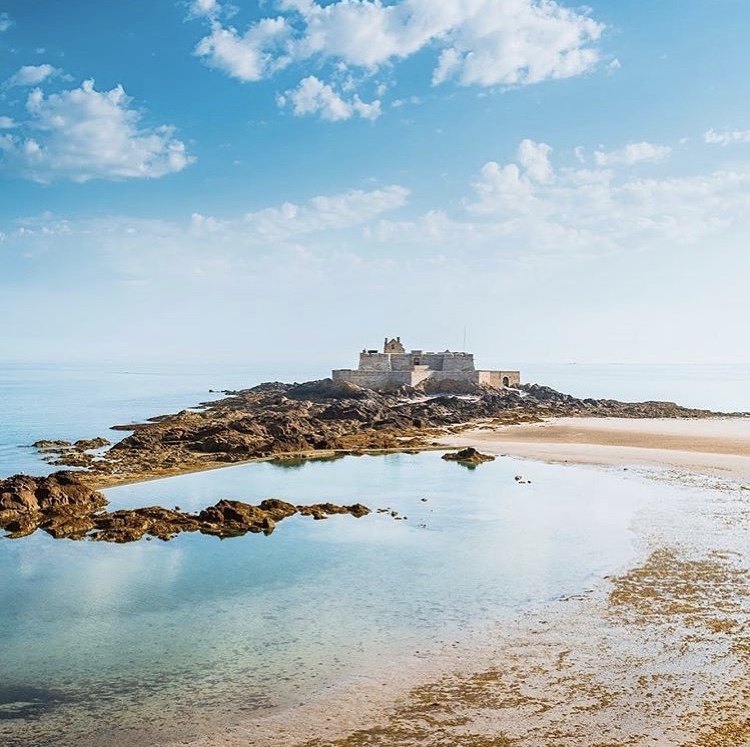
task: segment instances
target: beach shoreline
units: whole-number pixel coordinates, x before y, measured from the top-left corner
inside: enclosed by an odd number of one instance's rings
[[[460,433],[446,435],[436,440],[447,448],[463,448],[469,446],[494,455],[504,455],[553,463],[586,464],[626,468],[635,467],[655,467],[674,468],[717,476],[746,480],[750,479],[750,418],[724,417],[709,419],[672,419],[580,418],[549,418],[541,422],[512,425],[484,425],[467,429]]]
[[[467,636],[440,649],[424,650],[312,697],[303,703],[239,716],[199,738],[172,743],[197,747],[398,747],[460,745],[471,747],[557,747],[570,744],[592,747],[603,744],[696,747],[746,747],[750,742],[750,724],[745,715],[750,709],[750,557],[736,530],[750,515],[750,495],[743,481],[750,479],[750,418],[656,418],[568,417],[505,425],[487,419],[449,426],[417,447],[292,452],[227,464],[211,464],[210,469],[282,458],[323,459],[344,455],[443,450],[472,446],[485,453],[529,460],[527,476],[533,476],[533,462],[568,463],[572,469],[623,469],[635,483],[656,472],[675,471],[667,481],[685,490],[685,506],[670,505],[675,527],[667,541],[642,525],[635,530],[637,549],[628,567],[594,580],[577,595],[533,606],[491,632]],[[696,501],[688,475],[705,476],[706,507]],[[147,482],[167,475],[131,475],[131,482]],[[179,468],[173,475],[205,470]],[[687,521],[679,513],[695,511]],[[730,527],[726,506],[732,506]]]
[[[742,483],[745,469],[718,467],[723,479],[694,460],[668,481],[673,492],[667,506],[655,501],[633,526],[634,552],[626,567],[594,580],[578,594],[535,605],[480,635],[471,635],[435,651],[423,651],[376,674],[321,693],[302,704],[261,714],[189,743],[193,747],[402,747],[460,745],[471,747],[542,747],[616,745],[675,747],[745,747],[750,741],[750,558],[745,539],[750,496]],[[711,456],[711,440],[692,443],[692,450],[655,449],[642,445],[667,430],[675,437],[700,438],[697,427],[642,421],[625,428],[619,422],[565,422],[555,427],[576,428],[590,440],[618,440],[610,434],[628,432],[631,445],[582,444],[587,447],[649,451],[634,463],[628,450],[617,463],[592,450],[585,461],[570,461],[571,469],[632,466],[624,479],[640,482],[657,469],[675,466],[663,453]],[[524,441],[491,440],[498,430],[487,428],[443,438],[445,448],[468,445],[529,460],[530,476],[538,453],[510,454],[504,446]],[[734,457],[745,458],[741,421],[714,426],[712,435],[737,438]],[[573,439],[554,430],[552,445],[568,446]],[[541,461],[565,462],[561,452]],[[696,485],[686,475],[710,478]],[[526,444],[538,444],[529,433]]]
[[[488,422],[468,423],[425,438],[425,442],[417,447],[411,442],[412,436],[404,436],[404,445],[390,448],[334,449],[281,452],[232,462],[207,462],[119,477],[115,475],[93,482],[91,487],[97,490],[258,463],[281,460],[322,460],[354,456],[452,450],[469,446],[496,456],[509,456],[552,463],[629,467],[668,467],[750,480],[750,417],[718,416],[714,418],[687,419],[673,418],[554,417],[537,422],[499,425]]]

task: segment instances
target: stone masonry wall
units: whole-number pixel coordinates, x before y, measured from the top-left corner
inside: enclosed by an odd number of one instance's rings
[[[346,381],[365,388],[378,389],[394,387],[411,384],[411,371],[400,372],[386,371],[363,371],[346,369],[332,371],[332,377],[334,381]]]

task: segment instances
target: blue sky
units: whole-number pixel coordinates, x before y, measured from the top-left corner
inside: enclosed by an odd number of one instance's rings
[[[524,361],[747,361],[750,210],[749,4],[736,0],[591,3],[590,8],[538,0],[299,0],[100,3],[0,1],[0,313],[4,355],[13,360],[212,360],[285,365],[303,355],[340,366],[387,335],[399,334],[415,348],[458,347],[466,325],[470,344],[485,365],[512,366]]]

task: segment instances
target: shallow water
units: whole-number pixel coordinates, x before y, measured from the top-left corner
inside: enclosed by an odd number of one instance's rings
[[[237,389],[248,387],[265,380],[294,380],[294,375],[246,368],[185,367],[171,366],[144,368],[102,367],[19,365],[0,365],[0,478],[22,471],[31,474],[46,474],[55,469],[41,460],[30,444],[41,439],[63,439],[72,441],[101,435],[115,441],[126,435],[119,431],[110,431],[111,426],[139,422],[152,416],[178,411],[221,396],[209,390]]]
[[[323,522],[297,516],[283,521],[271,537],[254,535],[228,540],[185,534],[168,543],[144,541],[126,546],[53,540],[44,534],[0,545],[0,744],[9,747],[91,747],[154,744],[218,729],[256,710],[304,702],[329,685],[367,676],[387,662],[400,662],[487,627],[542,601],[580,592],[633,557],[635,535],[628,529],[659,505],[666,537],[672,534],[675,502],[684,498],[673,486],[633,479],[632,473],[547,465],[503,459],[470,470],[430,454],[352,457],[283,467],[264,462],[106,491],[114,508],[159,504],[197,510],[223,497],[255,502],[271,496],[301,503],[327,501],[393,508],[409,518],[400,522],[386,515],[332,517]],[[0,475],[51,471],[27,445],[40,438],[121,437],[107,427],[185,408],[211,397],[207,389],[240,388],[265,380],[296,377],[256,370],[168,369],[134,371],[0,366]],[[747,409],[748,368],[635,370],[631,368],[558,366],[530,370],[528,376],[580,395],[638,399],[660,397],[695,406]],[[529,476],[532,484],[516,484],[515,474]]]
[[[388,515],[340,516],[317,522],[300,516],[283,521],[270,537],[254,535],[228,540],[186,534],[169,543],[144,541],[126,546],[53,540],[44,535],[0,543],[0,682],[0,743],[13,746],[50,745],[152,744],[169,736],[198,734],[211,723],[226,723],[254,709],[293,704],[310,697],[327,684],[374,670],[386,657],[393,660],[494,624],[530,604],[583,590],[607,572],[624,564],[634,551],[628,527],[637,511],[664,487],[628,481],[619,474],[501,460],[470,470],[427,453],[353,457],[286,468],[261,463],[108,490],[113,508],[156,503],[192,509],[229,497],[254,502],[273,495],[295,502],[358,502],[397,510],[409,519],[398,521]],[[513,477],[521,470],[533,481],[519,485]]]

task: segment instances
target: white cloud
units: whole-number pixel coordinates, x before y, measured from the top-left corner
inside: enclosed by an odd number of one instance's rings
[[[41,64],[39,65],[28,65],[22,67],[6,81],[6,85],[10,87],[17,86],[28,86],[37,85],[54,76],[60,75],[62,71],[49,64]]]
[[[154,128],[139,128],[140,112],[130,106],[132,102],[121,86],[102,92],[95,90],[93,80],[87,80],[78,88],[46,96],[37,88],[29,94],[26,106],[29,117],[22,125],[25,135],[6,136],[0,145],[5,164],[25,176],[40,182],[67,179],[82,182],[92,179],[154,178],[182,170],[194,160],[186,151],[184,144],[173,137],[175,129],[167,125]]]
[[[190,7],[190,13],[195,17],[206,16],[204,17],[212,18],[216,17],[219,13],[221,9],[217,1],[218,0],[195,0]]]
[[[324,83],[314,76],[309,76],[301,80],[297,88],[288,91],[278,97],[278,102],[281,107],[291,103],[295,116],[318,114],[321,119],[328,121],[338,121],[345,120],[357,115],[364,119],[373,120],[377,119],[381,113],[381,106],[380,101],[376,100],[370,103],[364,103],[356,93],[351,100],[346,100],[336,93],[331,85]]]
[[[273,76],[278,70],[312,59],[335,70],[357,68],[369,74],[427,48],[437,53],[432,78],[434,86],[452,80],[463,86],[516,86],[579,75],[592,69],[600,61],[596,46],[605,26],[589,17],[587,9],[570,9],[550,0],[403,0],[386,5],[379,0],[340,0],[324,5],[312,0],[278,0],[279,16],[257,20],[243,34],[216,21],[217,7],[215,0],[198,0],[211,20],[211,32],[197,44],[196,51],[208,64],[242,81],[255,81]]]
[[[599,54],[593,45],[600,37],[604,27],[580,10],[567,9],[554,2],[537,3],[526,0],[503,2],[496,0],[480,0],[476,2],[452,2],[445,14],[443,30],[432,38],[439,43],[443,38],[447,43],[440,55],[433,77],[433,84],[439,84],[454,78],[459,84],[486,86],[531,84],[550,79],[568,78],[591,70],[599,62]],[[434,9],[428,10],[433,3],[411,2],[414,10],[433,15]]]
[[[614,58],[607,64],[606,68],[609,73],[613,73],[620,69],[621,69],[622,65],[619,59]]]
[[[553,175],[553,171],[549,159],[549,155],[553,149],[548,145],[543,143],[537,143],[529,139],[524,139],[520,144],[518,150],[518,162],[525,170],[529,177],[537,181],[544,182],[549,182]]]
[[[704,143],[713,144],[717,144],[725,146],[730,144],[739,143],[750,143],[750,130],[740,131],[728,131],[720,132],[710,129],[703,134]]]
[[[257,81],[270,76],[287,65],[290,61],[281,50],[291,31],[284,18],[265,18],[253,25],[242,36],[233,28],[224,28],[217,22],[213,22],[211,33],[200,41],[194,53],[204,58],[209,66],[220,69],[231,76],[244,82]]]
[[[400,185],[394,185],[371,191],[354,190],[331,196],[316,196],[303,205],[285,202],[280,208],[268,208],[245,216],[246,225],[252,226],[261,236],[275,238],[326,230],[336,230],[364,223],[381,214],[401,207],[405,204],[410,191]]]
[[[6,11],[0,14],[0,32],[4,32],[14,25],[14,22]]]
[[[7,116],[0,116],[0,129],[10,129],[15,127],[16,125],[13,119]]]
[[[473,186],[475,196],[464,204],[468,214],[481,222],[470,221],[472,234],[483,236],[511,236],[526,249],[616,249],[627,251],[668,242],[677,244],[694,243],[708,236],[750,229],[750,171],[721,171],[695,176],[658,179],[641,179],[624,176],[610,169],[565,169],[554,172],[546,183],[536,180],[514,163],[504,165],[491,161],[485,164]]]
[[[593,155],[598,166],[623,165],[632,165],[643,162],[658,162],[668,157],[672,151],[672,147],[647,142],[629,143],[620,150],[609,151],[597,150]]]
[[[337,194],[316,196],[302,204],[285,202],[278,207],[270,207],[246,214],[240,219],[221,219],[196,213],[191,216],[191,234],[198,236],[210,236],[213,241],[227,243],[236,247],[266,245],[293,240],[297,237],[318,233],[324,234],[360,226],[385,213],[403,207],[407,201],[409,190],[399,185],[391,185],[379,189],[369,190],[351,190]]]

